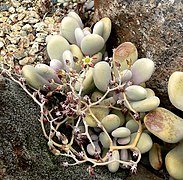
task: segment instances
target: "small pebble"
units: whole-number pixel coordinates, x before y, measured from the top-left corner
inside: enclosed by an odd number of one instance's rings
[[[4,45],[4,44],[1,40],[0,42],[0,47],[1,49]]]
[[[15,13],[15,8],[11,6],[8,10],[10,13]]]

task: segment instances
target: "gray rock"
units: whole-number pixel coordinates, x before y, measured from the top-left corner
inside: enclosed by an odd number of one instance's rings
[[[171,104],[168,98],[167,88],[168,80],[169,76],[175,71],[183,71],[183,53],[182,49],[183,43],[182,39],[183,33],[183,23],[182,14],[183,4],[181,0],[172,1],[138,0],[140,1],[132,0],[122,0],[124,1],[117,0],[115,1],[111,0],[101,1],[97,0],[95,3],[95,15],[94,19],[98,20],[104,17],[109,17],[112,22],[112,33],[110,38],[108,41],[108,49],[112,50],[112,49],[117,47],[121,43],[126,41],[130,41],[135,44],[138,50],[139,54],[139,58],[147,57],[151,59],[155,62],[156,66],[155,72],[147,84],[150,87],[154,90],[156,94],[161,100],[162,106],[173,110],[177,110]]]

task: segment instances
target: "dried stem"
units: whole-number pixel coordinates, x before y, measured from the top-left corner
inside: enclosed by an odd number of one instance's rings
[[[80,89],[78,93],[75,90],[72,84],[73,83],[72,78],[68,72],[67,75],[70,81],[66,84],[70,89],[72,95],[72,99],[77,98],[77,103],[75,107],[70,107],[70,109],[74,113],[73,116],[63,119],[63,115],[58,117],[54,118],[53,111],[53,109],[49,111],[46,106],[46,101],[42,100],[41,102],[32,94],[28,91],[25,84],[23,84],[19,81],[14,78],[9,71],[5,71],[8,75],[14,82],[18,83],[29,96],[39,105],[40,109],[40,119],[39,119],[42,129],[44,135],[47,140],[48,138],[48,145],[50,149],[54,154],[69,157],[71,158],[76,162],[72,163],[67,163],[64,165],[75,165],[87,162],[93,163],[93,167],[107,165],[113,162],[118,162],[123,165],[127,167],[132,167],[136,168],[137,164],[141,158],[141,154],[138,148],[136,147],[139,140],[142,132],[142,128],[141,121],[138,121],[135,119],[139,126],[139,128],[133,142],[127,145],[121,146],[114,144],[109,133],[106,130],[102,124],[93,113],[91,109],[92,107],[99,108],[110,108],[118,110],[122,110],[122,108],[111,105],[101,105],[100,103],[106,98],[109,93],[118,90],[123,92],[124,101],[127,105],[129,110],[133,112],[133,113],[137,113],[131,106],[128,101],[125,94],[122,90],[126,84],[119,84],[112,88],[108,88],[104,95],[97,101],[92,103],[90,100],[86,101],[82,100],[83,83],[84,79],[80,83]],[[85,130],[84,132],[80,134],[81,136],[85,135],[95,150],[96,148],[89,132],[89,128],[88,124],[84,121],[84,114],[89,113],[93,118],[97,125],[106,135],[109,141],[109,152],[116,150],[124,150],[122,149],[130,150],[136,153],[138,157],[136,161],[129,160],[127,161],[123,161],[118,159],[114,159],[110,160],[108,153],[102,158],[97,159],[89,157],[88,156],[85,150],[86,148],[81,143],[80,147],[82,151],[80,153],[72,147],[75,139],[79,125],[82,122],[84,126]],[[69,119],[72,119],[71,127],[73,128],[71,138],[69,143],[68,138],[62,133],[60,133],[59,128],[62,125],[68,122]],[[46,133],[44,121],[45,117],[50,125],[50,130],[49,135]],[[61,137],[61,142],[60,144],[54,141],[53,139],[56,135],[59,141],[60,140],[58,136],[59,134]],[[88,68],[84,70],[84,78],[88,69]],[[41,94],[38,90],[39,98],[41,98]],[[78,157],[83,153],[81,159]],[[61,153],[60,150],[64,151],[66,153]],[[62,120],[59,123],[58,120]]]

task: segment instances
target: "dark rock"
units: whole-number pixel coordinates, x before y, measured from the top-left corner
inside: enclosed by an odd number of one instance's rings
[[[178,114],[182,113],[172,106],[169,100],[167,92],[167,85],[169,77],[174,71],[183,71],[183,43],[182,39],[183,35],[183,20],[182,16],[183,12],[183,4],[181,0],[169,0],[165,1],[153,0],[106,0],[105,1],[99,0],[95,0],[95,10],[94,21],[101,19],[103,17],[109,17],[112,22],[112,28],[113,26],[111,37],[108,41],[108,49],[111,50],[116,47],[122,42],[129,41],[135,44],[138,49],[139,57],[146,57],[150,58],[155,62],[156,66],[156,70],[149,82],[148,80],[147,86],[152,88],[156,93],[156,94],[161,100],[161,106],[165,107],[171,110],[176,112]]]
[[[39,108],[27,94],[17,84],[6,78],[1,77],[0,80],[0,179],[7,180],[33,180],[37,179],[42,180],[54,180],[58,179],[67,180],[73,179],[78,180],[82,179],[83,180],[96,179],[103,180],[101,179],[116,180],[125,179],[129,173],[127,170],[119,170],[117,173],[113,174],[108,171],[107,167],[96,167],[94,177],[90,177],[88,174],[87,169],[89,165],[88,163],[75,166],[67,167],[63,167],[63,162],[70,161],[66,157],[58,156],[53,155],[48,149],[47,142],[43,135],[40,124],[38,120],[40,111]],[[141,179],[142,176],[144,180],[153,179],[159,180],[162,179],[153,174],[145,168],[144,168],[139,164],[138,168],[137,175],[132,175],[129,177],[135,179],[133,180]]]

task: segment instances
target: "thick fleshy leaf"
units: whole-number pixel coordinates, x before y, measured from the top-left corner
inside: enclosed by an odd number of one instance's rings
[[[133,64],[136,61],[138,57],[138,53],[136,48],[134,44],[130,42],[125,42],[121,44],[115,49],[114,48],[113,55],[113,60],[114,70],[116,77],[118,77],[118,73],[117,71],[118,69],[119,73],[123,71],[124,70],[128,69],[132,63]]]
[[[129,129],[125,127],[120,127],[112,131],[111,135],[116,138],[124,138],[130,136],[131,133]]]
[[[75,84],[75,90],[79,92],[79,91],[81,87],[82,84],[83,90],[81,91],[89,91],[90,87],[91,89],[91,84],[93,84],[93,68],[89,68],[89,69],[85,74],[84,72],[80,74],[79,78],[78,79]]]
[[[128,121],[125,126],[131,131],[131,133],[137,132],[139,127],[138,123],[134,120],[132,119]]]
[[[45,85],[51,89],[54,89],[54,87],[57,87],[53,84],[51,84],[39,74],[38,73],[33,66],[29,65],[25,65],[22,69],[22,75],[26,80],[27,84],[28,84],[32,87],[36,89],[46,90],[44,86],[45,86]]]
[[[125,93],[128,99],[133,101],[137,101],[145,99],[147,96],[147,91],[142,87],[138,85],[132,85],[130,86],[125,89]]]
[[[150,151],[149,152],[149,161],[151,165],[154,169],[159,170],[161,169],[163,163],[162,158],[161,148],[159,144],[155,143],[154,143]]]
[[[103,126],[104,126],[107,132],[111,132],[112,131],[120,126],[120,120],[118,116],[114,114],[111,114],[107,115],[107,116],[103,118],[101,122]]]
[[[178,146],[173,149],[166,155],[165,160],[166,168],[168,172],[170,175],[171,176],[177,180],[182,180],[183,178],[183,154],[182,156],[183,150],[183,140]]]
[[[103,38],[97,34],[91,34],[86,36],[82,39],[81,44],[81,48],[82,52],[86,55],[90,55],[91,56],[98,52],[103,48],[105,43]]]
[[[45,79],[49,81],[50,83],[53,79],[55,81],[53,82],[60,83],[61,83],[61,81],[58,77],[55,71],[49,66],[45,64],[37,64],[35,67],[35,69],[37,72],[39,74]]]
[[[88,144],[87,147],[87,152],[92,156],[96,153],[100,154],[101,153],[101,149],[98,143],[99,142],[94,142],[95,148],[95,150],[92,145],[93,144]]]
[[[168,92],[169,98],[172,104],[177,108],[183,111],[183,72],[177,72],[179,71],[175,72],[170,76],[168,84]]]
[[[108,168],[110,172],[115,173],[119,168],[119,162],[116,161],[108,164]],[[112,150],[112,157],[109,158],[109,160],[116,160],[114,159],[119,160],[120,158],[119,151],[118,150],[114,150],[113,152]]]
[[[104,27],[104,23],[101,21],[97,22],[94,26],[93,30],[93,34],[97,34],[101,36],[103,35]]]
[[[59,35],[55,35],[51,37],[50,38],[47,45],[47,51],[50,58],[51,59],[55,59],[60,60],[64,59],[62,57],[62,55],[65,50],[69,50],[70,48],[70,46],[67,40],[63,37]]]
[[[164,108],[158,107],[158,108],[150,112],[144,117],[144,121],[145,125],[150,132],[162,140],[169,143],[176,143],[183,139],[183,132],[182,128],[183,126],[183,119],[179,117],[170,111]]]
[[[105,92],[107,90],[109,83],[111,79],[111,69],[108,63],[104,61],[100,61],[102,62],[99,62],[95,65],[94,70],[93,78],[94,80],[95,86],[101,91]]]
[[[105,132],[101,132],[99,135],[99,139],[101,143],[104,148],[109,148],[110,144],[109,138],[108,137],[106,133]]]
[[[83,29],[83,25],[84,26],[81,19],[79,15],[73,11],[72,11],[68,13],[68,17],[71,17],[75,19],[78,23],[81,29]]]
[[[81,42],[84,37],[84,34],[82,30],[80,29],[82,28],[76,28],[74,34],[75,32],[75,37],[77,45],[80,47],[81,46]]]
[[[99,21],[102,21],[104,25],[103,30],[104,28],[102,36],[105,42],[107,41],[109,37],[111,32],[111,28],[112,24],[110,19],[107,17],[103,18]]]
[[[149,97],[143,100],[138,101],[134,101],[130,102],[131,107],[136,111],[139,112],[147,112],[152,110],[158,107],[160,103],[160,99],[159,98],[155,96],[150,96],[152,97]],[[124,103],[124,105],[128,108],[129,108],[128,105],[129,104]]]
[[[72,43],[76,44],[75,33],[75,29],[80,27],[79,22],[78,24],[77,20],[72,17],[64,17],[62,20],[60,27],[60,29],[62,36],[66,38],[70,43]]]
[[[65,70],[68,71],[69,71],[70,68],[74,69],[74,64],[73,55],[70,50],[65,50],[63,53],[63,61],[65,66]]]
[[[60,70],[64,69],[64,63],[61,61],[56,59],[52,59],[50,62],[50,67],[57,72]]]
[[[153,142],[150,136],[146,133],[142,133],[139,140],[137,144],[137,148],[139,149],[142,154],[147,152],[152,148]],[[133,133],[132,135],[131,133],[131,139],[130,144],[133,143],[133,142],[135,138],[137,133]]]
[[[73,45],[70,45],[70,50],[73,56],[74,62],[74,69],[78,72],[81,70],[82,66],[81,60],[83,59],[83,55],[80,48],[76,45],[75,44],[71,44]]]
[[[155,69],[154,62],[151,60],[147,58],[141,58],[134,62],[134,63],[131,68],[132,73],[133,77],[132,75],[132,80],[134,84],[139,84],[147,81],[148,80],[149,80],[153,73]]]

